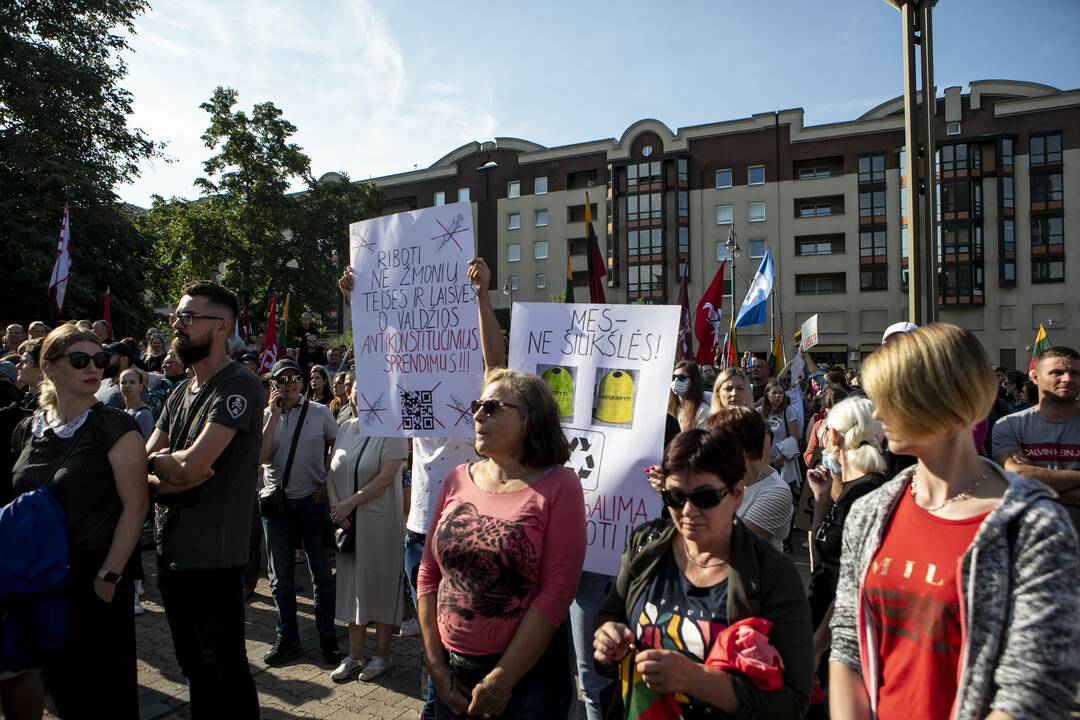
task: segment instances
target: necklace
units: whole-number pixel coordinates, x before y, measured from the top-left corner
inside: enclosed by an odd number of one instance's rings
[[[988,467],[968,488],[947,498],[939,504],[931,506],[923,506],[918,504],[917,497],[918,488],[916,480],[916,473],[912,473],[910,488],[910,494],[913,501],[923,509],[929,512],[934,512],[943,508],[950,503],[971,498],[973,492],[977,490],[982,481],[986,479],[989,473]]]
[[[691,555],[687,544],[684,539],[681,543],[684,549],[684,553],[687,560],[696,566],[705,569],[709,569],[729,564],[728,561],[721,559],[712,564],[702,563],[696,560]]]

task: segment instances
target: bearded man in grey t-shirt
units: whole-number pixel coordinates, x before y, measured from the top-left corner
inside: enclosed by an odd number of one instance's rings
[[[992,438],[996,461],[1009,471],[1042,481],[1058,493],[1059,500],[1069,512],[1075,528],[1080,531],[1080,387],[1080,353],[1068,347],[1056,346],[1040,354],[1029,376],[1039,389],[1039,402],[1036,406],[1001,418],[994,426]]]

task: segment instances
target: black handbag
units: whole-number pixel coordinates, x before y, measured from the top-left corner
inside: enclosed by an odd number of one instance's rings
[[[334,527],[334,545],[337,552],[350,554],[355,552],[355,543],[356,511],[354,510],[353,515],[351,519],[350,528],[346,529],[339,527]],[[354,468],[354,495],[358,490],[358,468],[370,439],[366,437],[358,455]]]
[[[267,484],[260,490],[258,498],[260,515],[269,520],[279,519],[285,516],[288,507],[285,490],[289,480],[297,446],[308,408],[308,401],[302,401],[300,415],[294,433],[281,485]]]

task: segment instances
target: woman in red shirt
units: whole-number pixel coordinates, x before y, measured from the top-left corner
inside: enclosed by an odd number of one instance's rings
[[[425,659],[436,690],[436,719],[457,716],[564,719],[567,715],[572,692],[565,619],[577,588],[585,553],[585,519],[582,486],[574,472],[563,466],[571,454],[558,421],[558,406],[546,383],[530,373],[501,369],[487,373],[481,399],[472,403],[477,451],[485,460],[460,466],[448,475],[441,488],[419,572],[417,596]]]
[[[892,453],[916,456],[918,463],[853,504],[843,531],[840,576],[831,624],[830,707],[834,719],[953,718],[958,720],[1065,717],[1080,676],[1076,615],[1079,610],[1077,541],[1065,513],[1044,485],[1012,474],[979,455],[971,438],[971,426],[986,416],[997,395],[996,380],[983,347],[971,332],[949,324],[935,324],[901,335],[871,355],[863,365],[863,386],[873,401]]]

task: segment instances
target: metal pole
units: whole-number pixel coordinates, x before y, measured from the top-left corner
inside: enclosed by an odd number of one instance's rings
[[[933,3],[929,0],[921,0],[921,26],[920,61],[922,73],[923,105],[923,136],[924,140],[923,161],[923,230],[924,234],[922,270],[925,274],[922,285],[923,297],[923,321],[928,324],[938,320],[937,303],[939,282],[937,245],[936,154],[935,131],[936,91],[933,74],[932,16]]]
[[[924,322],[922,302],[925,279],[923,267],[926,260],[922,238],[922,219],[919,202],[919,149],[916,79],[917,75],[915,46],[917,42],[915,8],[913,2],[904,2],[900,8],[903,37],[904,106],[906,166],[905,170],[908,213],[909,243],[908,320],[921,326]]]

